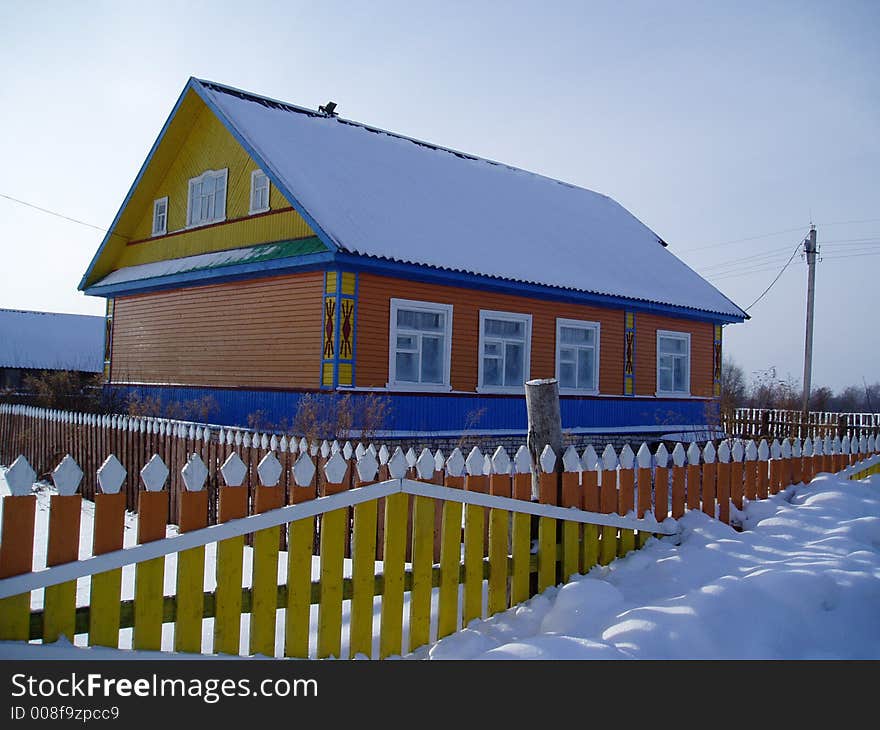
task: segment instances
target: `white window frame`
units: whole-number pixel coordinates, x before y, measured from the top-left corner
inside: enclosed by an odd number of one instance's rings
[[[690,333],[677,331],[657,330],[656,335],[656,388],[655,395],[659,396],[676,397],[690,397],[691,393],[691,337]],[[671,338],[685,340],[687,347],[686,356],[687,372],[686,377],[687,385],[686,390],[680,391],[664,391],[660,389],[660,342],[661,338]]]
[[[226,221],[226,207],[228,191],[228,168],[224,168],[219,170],[208,170],[196,177],[189,179],[188,183],[186,229],[194,228]],[[208,178],[222,178],[223,182],[223,212],[222,216],[216,216],[216,199],[215,202],[215,215],[212,219],[193,223],[192,220],[192,191],[194,185]]]
[[[561,318],[556,318],[556,377],[559,384],[559,390],[561,394],[599,395],[600,351],[600,332],[601,328],[599,322]],[[594,379],[595,387],[591,389],[563,387],[561,383],[560,370],[561,331],[562,327],[585,329],[592,329],[595,333]]]
[[[446,392],[451,391],[451,354],[453,305],[439,303],[395,298],[391,298],[390,303],[389,340],[389,380],[386,386],[390,389],[414,391],[439,391]],[[410,381],[398,381],[396,377],[396,357],[398,329],[397,324],[397,314],[399,309],[421,311],[435,313],[443,313],[445,317],[445,323],[443,357],[443,375],[444,379],[442,383],[417,383]]]
[[[527,382],[530,378],[532,315],[528,314],[488,310],[480,310],[479,323],[478,368],[478,393],[515,394],[524,394],[524,385],[518,386],[508,386],[484,385],[484,357],[483,353],[485,344],[484,325],[486,319],[497,319],[525,323],[524,346],[523,381]]]
[[[251,174],[250,196],[249,209],[249,215],[252,215],[269,211],[270,207],[271,184],[267,175],[262,169],[254,169]],[[259,208],[254,207],[256,187],[256,181],[258,176],[262,176],[266,182],[266,203],[265,207]]]
[[[152,232],[151,234],[153,237],[165,235],[167,234],[168,221],[168,196],[154,200],[152,223]],[[161,204],[164,208],[162,215],[163,219],[163,223],[161,227],[157,227],[157,223],[159,215],[158,209]]]

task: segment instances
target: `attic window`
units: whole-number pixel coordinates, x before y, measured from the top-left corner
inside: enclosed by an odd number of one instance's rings
[[[154,200],[152,226],[152,236],[160,236],[167,234],[167,216],[168,196]]]
[[[225,213],[227,178],[228,169],[214,171],[210,170],[195,178],[189,179],[189,188],[187,208],[187,227],[194,227],[219,222],[225,220]]]
[[[252,172],[251,177],[250,204],[249,214],[251,215],[268,211],[270,207],[269,202],[269,180],[265,173],[261,170],[257,169]]]

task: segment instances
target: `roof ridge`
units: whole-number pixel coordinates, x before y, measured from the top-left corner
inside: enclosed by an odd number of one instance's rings
[[[243,99],[279,107],[285,110],[325,119],[333,119],[340,123],[362,128],[373,133],[383,134],[431,149],[448,153],[458,157],[484,163],[540,178],[572,189],[584,191],[612,201],[618,202],[608,195],[591,189],[506,163],[459,150],[379,127],[362,122],[337,116],[330,117],[319,111],[217,82],[195,78],[197,82],[212,90],[237,96]],[[652,232],[659,240],[663,240],[652,230]]]

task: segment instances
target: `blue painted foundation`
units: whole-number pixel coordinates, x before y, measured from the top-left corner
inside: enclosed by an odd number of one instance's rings
[[[170,404],[174,404],[174,416],[186,420],[204,420],[215,425],[249,427],[261,430],[287,430],[293,427],[297,410],[304,398],[313,398],[326,413],[338,408],[342,399],[348,396],[356,418],[353,428],[358,431],[364,425],[356,421],[369,397],[388,399],[389,413],[377,435],[390,437],[456,435],[464,432],[487,434],[525,434],[527,421],[524,397],[516,396],[411,394],[380,391],[369,393],[358,391],[328,393],[177,386],[133,385],[107,385],[105,395],[118,401],[131,396],[158,401],[163,415]],[[615,433],[658,433],[704,426],[714,421],[717,401],[698,399],[665,399],[621,397],[562,397],[560,403],[563,429],[574,432]],[[208,398],[217,406],[205,418],[197,417],[195,404]]]

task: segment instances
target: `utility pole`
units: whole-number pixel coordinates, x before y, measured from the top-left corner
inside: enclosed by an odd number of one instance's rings
[[[815,282],[815,271],[817,248],[817,234],[815,226],[811,224],[810,232],[804,243],[804,250],[806,254],[808,267],[808,278],[806,320],[803,391],[803,412],[805,419],[809,411],[809,404],[811,385],[811,378],[814,308]]]

